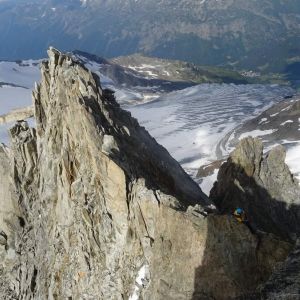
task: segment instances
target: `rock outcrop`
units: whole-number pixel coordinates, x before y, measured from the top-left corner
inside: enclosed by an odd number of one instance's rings
[[[218,207],[222,213],[232,213],[236,207],[243,207],[247,213],[251,223],[259,229],[276,234],[285,238],[295,240],[300,233],[300,190],[299,183],[290,172],[288,167],[285,163],[285,150],[283,146],[278,146],[273,149],[265,156],[263,156],[263,146],[261,140],[250,138],[243,139],[230,156],[226,163],[221,166],[218,176],[218,180],[215,184],[211,192],[210,197]]]
[[[36,123],[36,129],[29,128],[26,122],[20,121],[11,129],[12,145],[10,150],[0,147],[0,201],[1,207],[0,234],[1,256],[0,285],[0,297],[6,299],[228,299],[248,293],[267,280],[277,263],[284,261],[292,245],[268,233],[259,238],[229,216],[210,213],[213,209],[212,204],[172,157],[125,111],[121,109],[109,91],[102,90],[97,76],[69,57],[52,48],[48,52],[50,59],[42,64],[42,80],[33,93]]]
[[[300,298],[300,240],[298,240],[296,244],[295,248],[291,253],[287,259],[272,275],[269,279],[259,290],[258,294],[261,298],[269,300],[276,299],[287,299],[296,300]]]
[[[16,122],[14,121],[22,120],[30,118],[34,116],[33,108],[32,106],[24,108],[14,110],[4,115],[0,115],[0,125],[3,124],[11,122]]]
[[[256,291],[246,295],[236,298],[236,300],[255,300],[259,299],[268,300],[278,299],[287,300],[298,300],[300,297],[300,244],[298,239],[295,246],[295,247],[288,257],[284,263],[280,264],[274,272],[267,281],[267,282],[262,285],[258,287]]]

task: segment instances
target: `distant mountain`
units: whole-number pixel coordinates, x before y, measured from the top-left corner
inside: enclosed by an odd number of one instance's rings
[[[149,0],[145,1],[133,0],[5,0],[0,2],[0,59],[37,58],[42,57],[45,50],[50,44],[66,50],[80,49],[106,57],[112,57],[140,52],[147,55],[184,60],[203,65],[225,65],[240,69],[250,69],[262,72],[286,72],[291,80],[299,80],[300,58],[300,6],[298,0],[225,0],[221,1],[213,0],[200,1],[186,0]]]
[[[133,70],[145,76],[168,81],[177,82],[179,81],[197,83],[227,83],[244,84],[256,82],[264,82],[264,78],[253,78],[245,74],[241,74],[232,70],[219,67],[209,66],[200,66],[195,64],[177,60],[163,59],[152,57],[148,57],[138,54],[118,57],[111,60],[112,63],[123,66],[128,69]],[[272,78],[268,78],[268,82],[272,82]]]

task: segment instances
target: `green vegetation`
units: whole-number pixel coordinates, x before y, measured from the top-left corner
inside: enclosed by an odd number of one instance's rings
[[[185,81],[197,83],[225,83],[246,84],[248,83],[253,84],[257,83],[290,85],[290,82],[285,74],[275,73],[264,73],[249,71],[238,71],[224,67],[210,66],[203,66],[177,60],[163,59],[145,56],[141,54],[133,54],[135,55],[123,56],[112,59],[111,62],[116,63],[124,67],[131,68],[139,72],[144,75],[146,75],[150,73],[153,74],[154,78],[158,78],[173,81]]]

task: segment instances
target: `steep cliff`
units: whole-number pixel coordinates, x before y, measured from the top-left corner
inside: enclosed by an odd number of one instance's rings
[[[277,146],[264,156],[262,142],[256,138],[254,139],[249,137],[241,141],[232,153],[226,163],[221,166],[218,176],[218,180],[215,184],[211,192],[210,197],[221,211],[231,213],[237,207],[243,207],[246,211],[251,222],[257,228],[268,232],[272,232],[284,238],[296,239],[300,232],[300,226],[299,222],[300,214],[300,191],[299,182],[294,178],[285,162],[285,149],[281,146]]]
[[[240,142],[227,161],[221,167],[218,176],[218,180],[215,184],[211,192],[210,197],[218,207],[222,213],[230,213],[237,207],[241,207],[245,209],[251,226],[255,229],[260,236],[261,230],[274,233],[278,236],[295,242],[294,250],[290,254],[284,263],[277,265],[275,270],[266,283],[259,286],[256,291],[237,299],[249,300],[262,299],[270,300],[273,299],[299,299],[300,295],[299,283],[300,265],[299,237],[300,233],[299,221],[300,217],[300,189],[298,180],[294,178],[289,169],[285,163],[285,148],[281,146],[274,147],[268,154],[263,155],[263,145],[261,140],[248,137]]]
[[[271,300],[276,298],[283,299],[300,299],[300,240],[298,240],[296,244],[295,248],[290,254],[287,259],[272,275],[269,279],[259,290],[258,296],[259,295],[265,299]]]
[[[42,64],[42,80],[33,93],[36,123],[36,129],[29,128],[26,122],[20,121],[11,129],[12,149],[0,148],[0,199],[1,209],[0,230],[1,259],[0,282],[0,297],[5,299],[228,299],[248,293],[267,280],[277,263],[286,259],[292,245],[269,234],[264,234],[260,238],[250,232],[246,226],[237,223],[233,218],[212,213],[216,209],[175,160],[125,111],[121,109],[110,92],[101,88],[98,77],[67,56],[52,48],[48,52],[50,59]]]

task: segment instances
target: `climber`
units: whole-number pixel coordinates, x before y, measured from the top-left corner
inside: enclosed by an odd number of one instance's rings
[[[255,230],[254,229],[251,225],[244,210],[242,208],[238,208],[234,211],[233,215],[238,222],[241,223],[245,224],[248,227],[252,234],[255,234]]]
[[[233,214],[236,219],[239,223],[244,223],[247,219],[245,212],[242,208],[237,208],[234,212]]]

